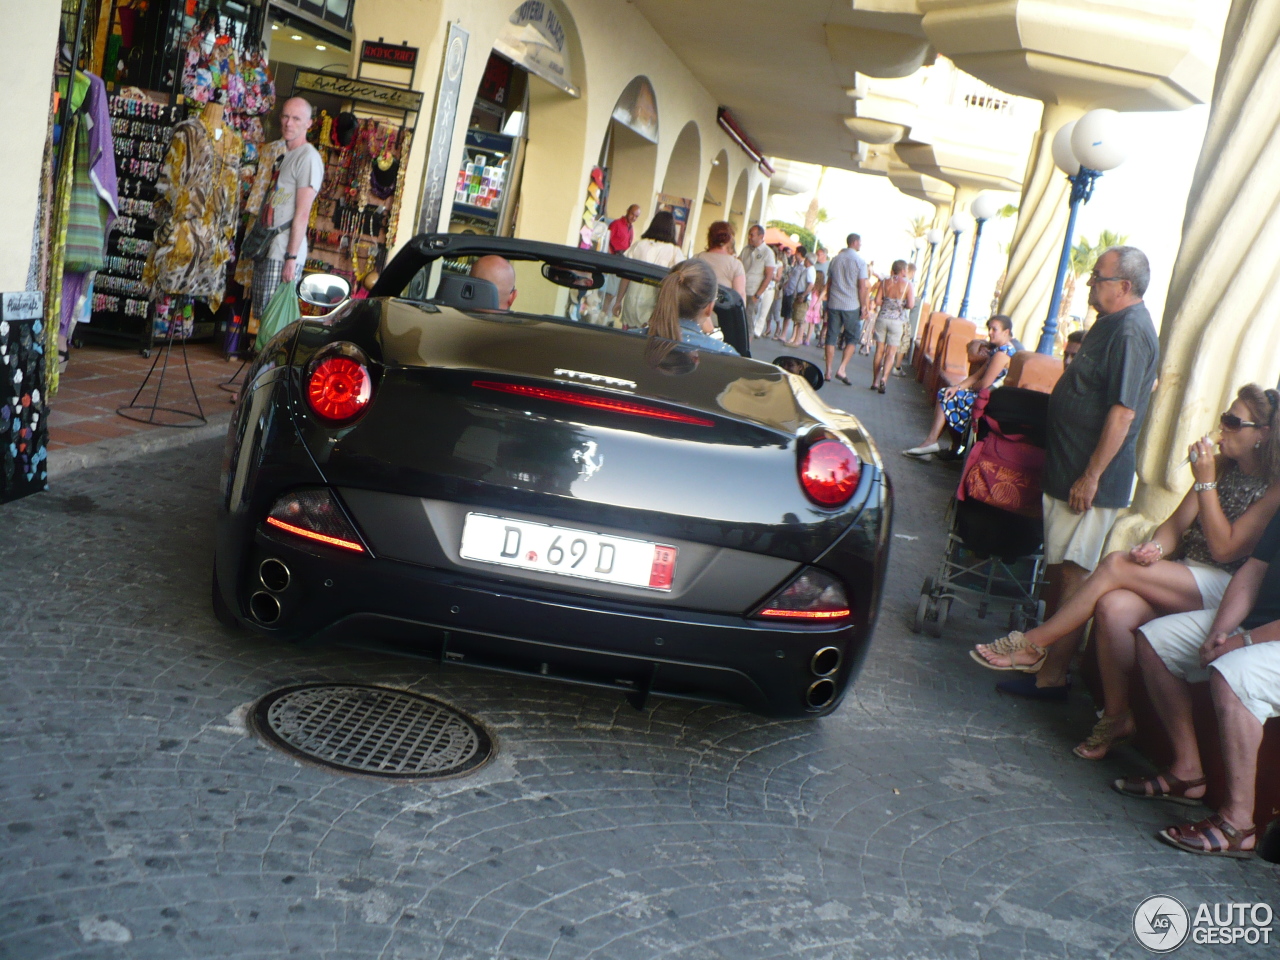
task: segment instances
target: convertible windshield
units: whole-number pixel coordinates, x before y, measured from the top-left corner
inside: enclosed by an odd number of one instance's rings
[[[510,311],[605,326],[639,329],[646,325],[660,280],[655,278],[625,279],[614,271],[596,264],[504,257],[492,254],[469,254],[430,261],[419,268],[399,296],[464,309]]]

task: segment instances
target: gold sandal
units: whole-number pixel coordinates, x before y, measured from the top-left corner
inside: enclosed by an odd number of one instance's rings
[[[968,651],[971,658],[985,668],[998,671],[1014,671],[1033,674],[1039,671],[1047,655],[1047,650],[1028,640],[1021,631],[1011,631],[1010,633],[985,646],[989,651],[998,655],[1010,657],[1010,665],[1002,666],[991,663],[975,648]],[[1025,649],[1032,649],[1038,656],[1032,664],[1013,664],[1012,659],[1013,655]]]
[[[1115,731],[1121,724],[1132,720],[1131,712],[1118,717],[1103,716],[1095,724],[1090,734],[1084,741],[1073,748],[1073,753],[1082,759],[1093,761],[1105,759],[1112,747],[1126,743],[1132,738],[1132,734],[1115,735]],[[1102,755],[1090,756],[1084,752],[1104,748]]]

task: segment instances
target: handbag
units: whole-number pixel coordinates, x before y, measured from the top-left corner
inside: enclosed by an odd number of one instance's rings
[[[274,197],[280,166],[284,157],[280,157],[274,162],[271,182],[264,194],[262,204],[253,224],[246,233],[241,244],[240,256],[255,261],[266,257],[275,238],[290,227],[291,220],[280,226],[272,225],[272,215],[273,209],[270,205]]]

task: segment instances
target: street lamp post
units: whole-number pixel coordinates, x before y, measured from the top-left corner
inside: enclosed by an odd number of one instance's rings
[[[1121,141],[1119,115],[1113,110],[1099,109],[1088,112],[1078,120],[1063,126],[1054,137],[1052,148],[1055,165],[1065,172],[1072,186],[1069,200],[1070,212],[1048,314],[1037,347],[1037,352],[1052,355],[1054,350],[1064,283],[1069,265],[1075,227],[1080,206],[1091,198],[1095,182],[1104,172],[1120,165],[1126,159],[1126,151]]]
[[[929,247],[929,253],[926,262],[925,278],[921,290],[924,296],[928,297],[931,276],[937,253],[937,249],[944,237],[943,231],[938,228],[932,228],[924,235]]]
[[[991,194],[984,191],[977,196],[972,203],[970,209],[976,223],[975,234],[969,270],[964,294],[958,316],[966,319],[969,308],[971,290],[974,277],[982,230],[985,222],[997,214],[999,209],[996,198]]]
[[[948,307],[950,290],[954,273],[960,238],[969,228],[971,224],[969,215],[962,211],[958,211],[949,221],[949,227],[953,234],[953,250],[941,307],[941,311],[945,313]]]

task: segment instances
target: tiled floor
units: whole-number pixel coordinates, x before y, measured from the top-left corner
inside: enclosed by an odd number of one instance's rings
[[[163,352],[153,353],[151,358],[144,358],[135,350],[87,346],[71,351],[71,362],[50,405],[50,450],[55,450],[146,431],[171,430],[175,427],[140,423],[118,415],[116,409],[131,402],[158,356],[154,374],[138,403],[149,405],[155,397],[155,390],[165,359]],[[206,417],[229,409],[232,395],[217,386],[234,376],[240,361],[226,361],[215,344],[187,344],[186,352],[194,387]],[[196,413],[196,408],[183,366],[181,346],[173,346],[158,405]],[[155,416],[162,423],[200,423],[191,418],[162,411]]]

